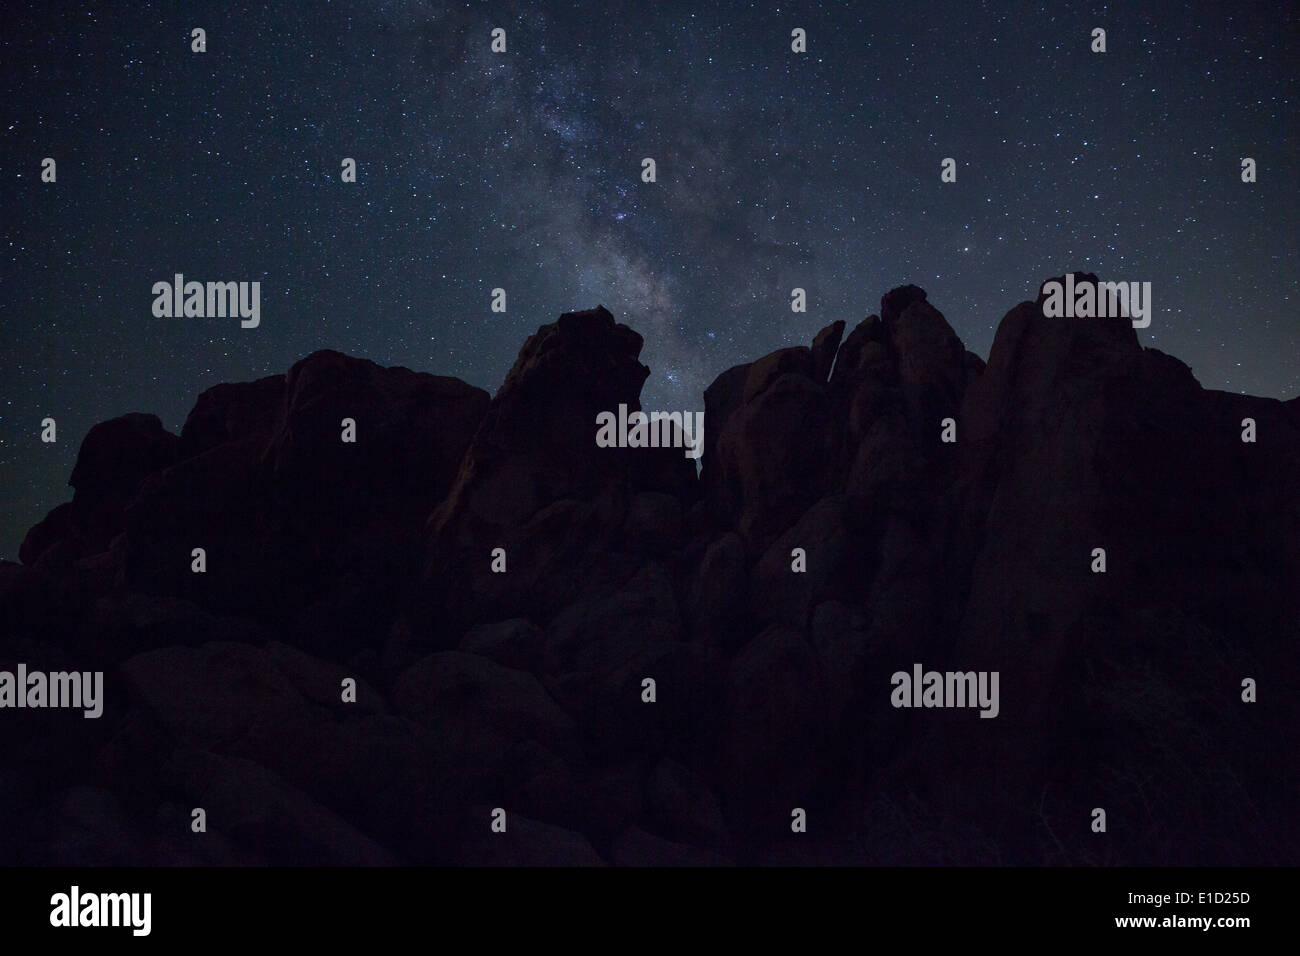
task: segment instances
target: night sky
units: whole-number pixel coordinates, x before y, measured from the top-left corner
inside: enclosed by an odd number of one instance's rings
[[[645,336],[645,408],[702,409],[702,389],[726,368],[878,311],[881,293],[909,281],[923,286],[969,348],[986,357],[998,320],[1049,276],[1086,268],[1110,280],[1151,281],[1154,315],[1140,340],[1187,361],[1203,386],[1288,399],[1300,393],[1297,226],[1300,138],[1296,107],[1300,30],[1288,4],[865,3],[335,2],[276,4],[7,4],[0,32],[0,356],[0,557],[15,561],[24,530],[72,493],[66,484],[80,442],[93,423],[130,411],[154,412],[177,433],[198,393],[214,384],[276,374],[319,347],[464,379],[494,392],[527,335],[562,312],[603,304]],[[246,331],[234,318],[154,318],[151,286],[180,272],[189,280],[262,282],[261,327]],[[57,419],[59,443],[41,444],[40,420]],[[791,314],[790,290],[807,289],[808,314]],[[940,183],[942,158],[958,160],[957,183]],[[41,159],[57,159],[57,184],[40,182]],[[492,288],[507,289],[508,313],[490,312]],[[1258,160],[1258,183],[1240,181],[1244,156]],[[207,53],[190,52],[191,28],[207,30]],[[1107,53],[1090,52],[1092,28],[1107,29]],[[656,159],[658,183],[641,182],[641,158]],[[490,52],[492,28],[507,30],[507,53]],[[808,53],[790,52],[793,28],[807,30]],[[342,158],[357,159],[357,183],[340,181]]]

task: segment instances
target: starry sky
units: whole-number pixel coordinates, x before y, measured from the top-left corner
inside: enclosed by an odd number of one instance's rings
[[[72,492],[66,485],[80,441],[93,423],[130,411],[154,412],[177,433],[202,389],[279,372],[321,347],[497,388],[527,335],[562,312],[602,304],[645,336],[645,408],[702,409],[702,389],[725,368],[811,337],[836,318],[853,324],[878,309],[881,293],[909,281],[923,286],[969,348],[986,357],[999,319],[1047,278],[1073,269],[1152,285],[1153,321],[1139,339],[1187,361],[1203,386],[1287,399],[1300,395],[1298,255],[1300,21],[1281,3],[852,2],[454,2],[434,0],[319,0],[289,4],[7,4],[0,39],[0,485],[0,558],[15,560],[24,531]],[[152,284],[180,272],[189,280],[261,281],[261,327],[246,331],[235,318],[154,318]],[[1240,182],[1243,156],[1258,160],[1258,183]],[[43,417],[58,421],[58,444],[40,443]],[[808,313],[791,313],[791,288],[807,289]],[[942,158],[957,160],[957,183],[940,183]],[[1107,30],[1107,53],[1090,52],[1092,28]],[[57,183],[40,182],[41,160],[56,158]],[[357,183],[340,181],[342,158],[356,158]],[[507,289],[507,313],[489,310],[494,287]],[[207,52],[190,52],[191,28],[206,30]],[[655,158],[658,182],[641,182],[642,158]],[[490,51],[492,28],[506,29],[507,52]],[[807,30],[807,53],[791,52],[793,28]]]

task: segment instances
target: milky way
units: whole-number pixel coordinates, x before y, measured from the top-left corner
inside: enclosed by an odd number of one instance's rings
[[[411,3],[227,4],[193,13],[151,2],[120,12],[81,5],[32,4],[6,13],[0,68],[4,77],[0,304],[0,473],[5,499],[0,556],[14,559],[23,530],[62,499],[78,443],[93,423],[129,411],[152,411],[176,431],[202,388],[283,371],[308,352],[326,347],[496,388],[528,333],[565,311],[603,304],[644,335],[648,407],[702,408],[701,390],[726,367],[810,338],[836,318],[852,324],[876,310],[883,291],[911,281],[925,288],[969,348],[986,356],[999,318],[1047,277],[1075,269],[1153,285],[1154,316],[1140,340],[1187,361],[1204,386],[1291,399],[1298,391],[1296,19],[1272,4],[1189,11],[1182,5],[908,3],[744,4]],[[178,272],[200,279],[261,281],[262,321],[255,331],[221,319],[153,318],[150,287]],[[58,420],[59,443],[40,443],[40,420]],[[790,312],[792,288],[807,289],[808,313]],[[508,312],[490,312],[491,289],[507,289]],[[40,182],[41,159],[57,159],[57,183]],[[1258,183],[1241,182],[1240,161],[1257,159]],[[357,183],[340,181],[342,158],[357,159]],[[957,160],[957,182],[940,183],[942,158]],[[191,28],[206,29],[207,52],[190,52]],[[492,28],[507,30],[507,52],[490,51]],[[1107,52],[1090,51],[1092,28],[1107,30]],[[807,30],[807,53],[791,52],[793,28]],[[657,183],[640,181],[644,157],[656,159]]]

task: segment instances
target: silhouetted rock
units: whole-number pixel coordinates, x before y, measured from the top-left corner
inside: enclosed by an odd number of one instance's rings
[[[908,285],[894,288],[882,296],[880,317],[887,329],[891,327],[912,304],[926,301],[927,295],[923,289],[915,285]]]
[[[657,837],[637,827],[630,827],[616,838],[611,847],[612,862],[618,866],[681,866],[723,866],[730,865],[726,859],[718,854]]]
[[[721,413],[705,419],[720,431],[703,468],[714,487],[713,503],[724,511],[716,516],[723,525],[739,531],[751,555],[759,553],[827,490],[833,443],[831,410],[824,379],[819,379],[812,351],[805,347],[781,349],[747,366],[742,386],[734,369],[723,386],[717,380],[712,387]]]
[[[103,718],[43,710],[7,711],[0,733],[0,857],[22,863],[75,865],[460,863],[681,865],[817,863],[1223,864],[1300,862],[1292,788],[1300,741],[1300,661],[1300,404],[1204,390],[1179,360],[1141,344],[1128,318],[1045,318],[1042,295],[1011,308],[998,327],[987,364],[967,350],[921,288],[903,285],[884,294],[878,315],[724,371],[705,391],[701,472],[680,448],[599,448],[596,415],[640,410],[642,338],[602,308],[566,314],[531,335],[495,397],[461,382],[320,351],[280,375],[207,389],[176,439],[152,416],[126,415],[90,430],[72,475],[75,495],[27,533],[19,565],[0,561],[0,665],[105,671]],[[896,708],[892,675],[918,665],[940,671],[997,671],[1001,690],[996,719],[966,708]],[[1086,824],[1096,805],[1123,822],[1099,842]],[[190,807],[209,811],[207,839],[187,842]],[[794,807],[808,811],[809,834],[789,832]],[[1259,704],[1242,701],[1244,679],[1259,681]],[[507,811],[507,832],[490,830],[494,808]]]
[[[506,819],[508,839],[502,839],[501,835],[488,833],[487,827],[490,816],[488,808],[482,808],[474,817],[483,824],[483,834],[467,838],[464,860],[480,866],[544,867],[565,866],[602,866],[606,863],[587,840],[579,833],[530,819],[519,814],[508,815]]]
[[[715,540],[708,542],[691,571],[686,584],[687,606],[694,639],[706,644],[734,648],[745,641],[749,610],[747,600],[748,566],[743,538],[735,532],[726,532]]]
[[[597,418],[602,412],[639,411],[639,390],[650,370],[638,361],[642,338],[602,308],[566,314],[529,337],[491,405],[463,460],[451,492],[430,518],[429,563],[423,582],[432,601],[422,604],[421,623],[443,644],[474,621],[518,614],[542,622],[584,594],[608,593],[620,586],[641,562],[620,541],[636,492],[657,492],[690,502],[695,482],[695,465],[677,448],[603,448],[596,445]],[[507,572],[492,571],[491,551],[504,549]],[[430,603],[440,607],[440,620],[429,613]]]
[[[213,820],[214,829],[229,838],[258,846],[268,859],[309,866],[380,866],[397,864],[398,858],[301,791],[287,784],[269,770],[253,761],[189,749],[178,751],[167,768],[169,776],[194,806],[203,807]]]
[[[461,643],[460,649],[489,659],[505,667],[536,672],[544,652],[545,633],[532,622],[521,617],[478,626],[465,635]]]
[[[818,381],[823,382],[828,381],[845,326],[844,320],[838,320],[821,330],[815,337],[812,345],[813,367],[813,377]]]
[[[178,438],[164,429],[156,415],[132,413],[95,425],[83,440],[69,483],[75,490],[73,501],[57,507],[24,538],[19,556],[25,564],[34,564],[56,546],[62,547],[63,554],[46,562],[65,570],[78,558],[104,550],[124,526],[123,512],[150,475],[168,466],[176,459]]]
[[[43,520],[28,530],[20,546],[19,557],[23,564],[32,566],[57,544],[68,543],[73,547],[61,564],[65,567],[87,550],[87,546],[82,542],[74,520],[74,506],[72,502],[65,502],[52,509]],[[56,559],[50,563],[59,564]]]
[[[674,760],[666,758],[657,765],[646,781],[647,811],[657,831],[670,838],[680,839],[692,845],[720,851],[728,845],[731,838],[723,812],[717,798],[700,776]]]
[[[828,674],[814,649],[793,629],[776,624],[751,641],[731,664],[726,695],[726,751],[719,784],[725,787],[728,805],[745,808],[740,821],[746,826],[756,823],[758,818],[789,819],[790,810],[810,793],[826,768],[831,746],[831,733],[837,717],[830,709]]]
[[[330,351],[319,351],[296,363],[285,378],[284,401],[263,456],[279,506],[305,523],[326,522],[332,526],[360,525],[380,517],[412,525],[424,520],[435,505],[445,497],[471,439],[488,409],[488,393],[453,378],[417,373],[402,367],[388,368]],[[355,423],[355,441],[342,441],[345,418]]]
[[[288,373],[244,385],[220,386],[204,393],[186,423],[181,442],[184,460],[149,475],[127,513],[126,586],[146,592],[182,596],[212,610],[254,616],[280,627],[293,643],[334,654],[361,644],[378,644],[419,568],[423,553],[422,521],[445,494],[488,404],[487,393],[457,380],[379,365],[323,350],[300,361]],[[205,549],[206,571],[193,572],[194,548]]]
[[[202,393],[187,418],[181,431],[178,458],[185,459],[196,457],[225,442],[248,441],[262,448],[275,431],[277,417],[283,400],[286,375],[273,375],[252,382],[220,384]]]
[[[483,750],[504,754],[516,740],[536,740],[554,750],[568,749],[575,729],[572,720],[563,712],[532,674],[500,666],[473,654],[449,651],[430,655],[401,675],[394,689],[395,704],[402,713],[463,744],[477,747],[481,740]]]
[[[69,482],[76,490],[73,504],[101,510],[105,518],[122,509],[149,474],[170,464],[176,457],[177,437],[164,430],[158,416],[133,413],[94,426],[83,441]]]

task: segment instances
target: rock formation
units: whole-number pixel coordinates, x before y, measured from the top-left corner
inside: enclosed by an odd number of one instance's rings
[[[204,391],[177,437],[147,414],[97,424],[84,439],[70,482],[76,493],[27,534],[19,564],[0,563],[0,666],[105,671],[104,717],[36,710],[0,711],[0,860],[18,864],[492,863],[641,864],[801,863],[1300,864],[1293,819],[1300,730],[1296,644],[1300,634],[1300,404],[1207,391],[1177,359],[1141,345],[1127,319],[1044,319],[1038,302],[1020,303],[1002,319],[986,364],[966,349],[922,289],[907,285],[884,295],[879,314],[723,372],[704,393],[705,435],[701,472],[677,449],[596,447],[596,414],[640,402],[642,338],[602,309],[567,314],[531,335],[495,397],[459,381],[318,351],[282,375]],[[892,707],[890,676],[919,662],[942,670],[999,672],[1002,703],[996,720],[963,710]],[[205,807],[209,832],[191,833],[190,809]],[[507,834],[488,828],[495,807],[507,811]],[[1094,807],[1107,809],[1107,833],[1091,831]],[[793,808],[807,811],[807,833],[791,832]],[[1258,702],[1242,701],[1244,679],[1258,682]],[[205,549],[206,571],[192,572],[193,548]],[[341,441],[342,419],[354,420],[356,442]]]

